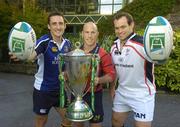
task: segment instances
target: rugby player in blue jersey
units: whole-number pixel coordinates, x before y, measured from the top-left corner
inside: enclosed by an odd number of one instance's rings
[[[58,62],[59,64],[58,54],[61,53],[66,53],[70,51],[71,49],[71,45],[70,41],[64,38],[63,36],[66,26],[63,15],[57,12],[54,12],[49,14],[48,19],[48,25],[49,33],[45,35],[44,35],[38,39],[36,43],[34,52],[31,55],[28,60],[36,60],[37,64],[37,73],[35,74],[35,78],[33,96],[33,110],[36,115],[35,116],[35,127],[45,127],[45,125],[48,119],[48,114],[51,108],[54,107],[61,117],[62,121],[61,122],[61,126],[59,127],[69,127],[71,126],[71,122],[66,119],[65,116],[66,108],[60,108],[59,106],[60,102],[59,97],[59,91],[61,83],[58,78],[59,76],[59,67]],[[15,61],[17,60],[15,55],[14,55],[10,53],[11,57]]]

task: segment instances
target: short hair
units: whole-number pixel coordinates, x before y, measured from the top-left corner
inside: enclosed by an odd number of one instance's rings
[[[48,25],[50,22],[50,18],[53,16],[61,16],[63,19],[65,23],[65,19],[63,14],[59,12],[55,11],[56,12],[51,12],[48,16]]]
[[[87,21],[89,22],[85,22],[83,26],[83,31],[85,26],[86,25],[91,23],[92,24],[93,24],[97,32],[98,32],[98,28],[95,22],[91,21]]]
[[[124,12],[118,11],[118,12],[114,14],[113,18],[113,22],[115,20],[121,19],[119,18],[126,17],[127,19],[127,21],[129,25],[133,22],[134,22],[133,16],[130,14],[126,12]]]

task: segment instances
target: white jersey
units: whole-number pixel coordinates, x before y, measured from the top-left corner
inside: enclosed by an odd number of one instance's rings
[[[121,52],[120,49],[120,41],[119,39],[115,40],[113,45],[111,48],[111,54],[117,73],[118,82],[118,86],[117,91],[121,93],[123,96],[132,97],[142,98],[148,95],[153,95],[156,91],[156,90],[154,82],[154,65],[148,58],[144,50],[143,43],[143,38],[135,34],[131,34],[131,35],[125,44],[122,48]]]

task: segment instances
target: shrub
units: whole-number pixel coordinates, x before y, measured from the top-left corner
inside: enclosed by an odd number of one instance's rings
[[[8,55],[7,53],[8,49],[7,45],[8,35],[9,32],[12,27],[12,25],[14,22],[12,18],[11,19],[13,12],[13,11],[10,5],[7,5],[5,2],[1,1],[0,2],[0,18],[1,16],[0,21],[0,31],[1,29],[0,34],[0,61],[7,61],[8,59]]]
[[[180,73],[179,68],[180,70],[180,31],[176,32],[175,35],[176,39],[174,45],[175,47],[171,54],[169,59],[166,64],[165,64],[158,66],[155,67],[156,83],[156,84],[158,87],[162,87],[166,88],[171,91],[180,92]]]

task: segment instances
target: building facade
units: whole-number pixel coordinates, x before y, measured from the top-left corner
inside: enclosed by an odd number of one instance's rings
[[[63,12],[63,13],[65,16],[67,24],[85,24],[83,23],[87,21],[85,20],[91,20],[96,23],[97,23],[101,20],[103,20],[106,16],[111,15],[122,8],[124,6],[128,3],[132,1],[133,0],[37,0],[38,5],[42,8],[47,10],[48,11],[57,10]]]
[[[38,6],[43,9],[44,9],[49,12],[50,11],[59,11],[63,13],[65,17],[65,20],[67,24],[67,31],[71,33],[76,33],[82,28],[80,28],[85,22],[92,21],[97,24],[101,21],[106,19],[108,16],[113,14],[117,11],[119,10],[127,4],[131,2],[133,0],[31,0],[29,1],[32,2],[32,6],[36,4]],[[6,2],[10,4],[15,3],[24,9],[25,7],[25,2],[30,0],[18,0],[17,1],[11,0],[5,0]]]
[[[37,0],[37,4],[42,8],[48,11],[52,11],[57,10],[64,13],[62,14],[64,14],[67,25],[67,32],[74,33],[78,33],[78,32],[83,24],[88,21],[92,21],[96,23],[97,25],[101,20],[105,20],[108,16],[113,14],[117,11],[119,10],[127,4],[133,0]]]

